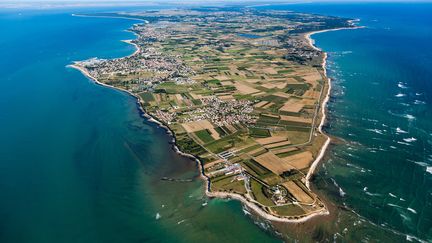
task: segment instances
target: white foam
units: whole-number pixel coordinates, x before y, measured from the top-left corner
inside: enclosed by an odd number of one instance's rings
[[[242,209],[245,215],[251,215],[251,213],[243,207],[243,209]]]
[[[383,132],[383,131],[379,129],[366,129],[366,130],[377,133],[377,134],[381,134],[382,136]]]
[[[157,221],[158,220],[161,218],[161,215],[158,213],[157,212],[155,217]]]
[[[432,166],[427,166],[426,168],[426,172],[427,172],[431,174],[432,174]]]
[[[405,138],[403,139],[404,141],[409,143],[417,141],[417,139],[413,137],[409,138]]]
[[[402,220],[409,221],[410,221],[410,218],[407,216],[403,214],[400,214],[400,216],[404,219]]]
[[[335,186],[339,189],[339,193],[341,197],[344,197],[346,194],[342,189],[336,182],[335,180],[331,178],[332,181]]]
[[[177,222],[178,225],[186,221],[186,219],[184,219]]]
[[[367,195],[376,197],[377,196],[381,196],[381,194],[377,193],[371,193],[367,191],[364,193],[367,194]]]
[[[399,93],[394,96],[400,98],[401,97],[405,97],[406,95],[407,94]]]
[[[339,187],[339,192],[342,197],[343,197],[347,194],[342,190],[342,188]]]
[[[408,87],[406,86],[405,85],[405,84],[401,82],[399,82],[398,85],[399,88],[405,89]]]
[[[391,193],[389,193],[390,196],[396,198],[397,198],[397,196]]]
[[[399,144],[411,146],[411,144],[410,143],[398,141],[397,143]]]
[[[410,120],[416,119],[415,118],[413,115],[407,114],[405,115],[404,116],[404,117]]]
[[[396,133],[409,133],[407,131],[400,129],[402,128],[397,127],[396,129]]]
[[[403,207],[390,203],[387,204],[387,205],[392,207],[401,208]]]
[[[409,207],[408,206],[407,210],[415,214],[417,214],[416,210],[413,209]]]
[[[421,161],[417,161],[409,159],[406,160],[408,161],[413,162],[418,165],[423,167],[427,167],[429,165],[426,163]]]

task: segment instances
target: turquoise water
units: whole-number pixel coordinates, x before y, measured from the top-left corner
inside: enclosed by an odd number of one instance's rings
[[[277,8],[362,19],[359,24],[368,28],[355,30],[344,30],[313,35],[317,46],[329,53],[328,75],[333,78],[334,87],[329,106],[329,121],[325,129],[331,135],[344,139],[333,146],[316,179],[320,189],[326,191],[333,199],[353,210],[379,226],[381,230],[391,229],[393,233],[403,235],[405,239],[414,240],[413,235],[419,240],[432,241],[432,67],[432,4],[311,4],[278,6]],[[355,231],[354,221],[353,225],[346,225],[347,231]],[[374,235],[368,239],[375,237],[380,240],[379,235]]]
[[[133,34],[123,31],[136,22],[132,20],[72,17],[70,13],[109,11],[114,9],[81,9],[77,10],[37,11],[0,10],[0,87],[3,92],[0,98],[0,242],[130,242],[217,241],[266,242],[277,241],[275,236],[262,229],[269,225],[257,223],[245,215],[239,202],[207,199],[203,194],[203,187],[194,162],[173,154],[166,133],[141,117],[133,98],[121,92],[95,85],[75,70],[65,67],[73,61],[92,57],[111,58],[127,55],[134,51],[133,47],[118,40],[133,38]],[[303,4],[266,7],[358,18],[367,29],[337,31],[314,35],[317,45],[329,53],[329,74],[333,79],[334,88],[329,106],[329,121],[325,129],[330,135],[343,139],[333,144],[313,183],[332,200],[358,213],[327,223],[335,226],[328,237],[320,231],[311,236],[324,235],[328,240],[345,238],[352,241],[389,239],[388,234],[399,236],[397,240],[432,240],[432,87],[431,78],[432,4]],[[174,183],[159,180],[165,176],[175,178],[194,178],[192,183]]]
[[[136,21],[117,19],[72,17],[70,13],[97,11],[91,8],[78,10],[36,11],[0,11],[0,87],[2,91],[0,104],[0,242],[152,242],[237,240],[264,242],[275,240],[272,236],[259,229],[250,218],[244,216],[241,205],[235,201],[212,200],[204,207],[203,182],[198,177],[195,162],[178,156],[171,150],[170,139],[163,130],[145,121],[138,111],[135,100],[122,92],[102,87],[94,84],[77,71],[65,66],[76,60],[81,60],[93,57],[112,58],[131,54],[135,49],[119,40],[133,38],[132,33],[124,32]],[[194,179],[192,183],[176,183],[161,181],[162,176]],[[231,224],[236,227],[227,227],[227,222]]]

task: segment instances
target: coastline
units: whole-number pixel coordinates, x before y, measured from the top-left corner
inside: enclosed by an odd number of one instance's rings
[[[200,178],[205,181],[205,195],[211,198],[232,199],[238,200],[264,219],[276,222],[295,223],[302,223],[316,216],[330,215],[330,213],[326,206],[322,210],[306,215],[300,216],[300,218],[294,219],[282,217],[278,217],[265,211],[255,204],[251,198],[240,194],[224,192],[212,192],[210,189],[210,179],[205,175],[203,163],[196,156],[184,152],[179,149],[176,143],[176,138],[174,132],[162,122],[145,111],[141,97],[127,90],[100,82],[94,77],[84,68],[78,65],[79,61],[76,61],[67,66],[78,70],[85,76],[94,82],[95,84],[125,92],[135,98],[136,98],[139,111],[149,121],[154,123],[160,127],[166,130],[168,135],[172,136],[173,150],[178,154],[190,158],[196,162],[200,173]],[[319,154],[312,164],[308,171],[306,178],[306,185],[310,190],[310,179],[324,155],[330,143],[331,139],[322,131],[322,127],[325,123],[326,119],[326,115],[325,108],[330,96],[331,88],[331,80],[327,77],[326,66],[327,53],[323,52],[323,56],[322,65],[323,73],[327,80],[328,88],[320,107],[322,116],[320,123],[317,127],[318,132],[322,134],[327,138],[326,141],[320,149]],[[337,28],[310,32],[303,35],[311,47],[320,51],[322,50],[315,46],[311,35],[318,33],[347,29],[363,28],[352,26],[354,27]],[[124,42],[135,46],[136,51],[127,57],[137,55],[141,50],[141,48],[130,40],[122,40]],[[85,17],[92,17],[94,16],[88,16],[74,15],[72,16]],[[117,18],[115,17],[106,16],[108,18]],[[95,17],[101,17],[105,18],[105,16],[96,16]],[[124,17],[116,17],[120,19]],[[147,22],[141,19],[137,19],[139,20]]]
[[[321,104],[321,119],[320,123],[317,127],[318,132],[322,134],[326,137],[326,140],[321,148],[319,153],[317,157],[313,162],[306,176],[306,185],[309,190],[310,188],[310,179],[324,156],[327,150],[329,145],[330,145],[331,139],[328,135],[323,132],[322,128],[326,122],[326,107],[328,102],[330,98],[332,86],[331,78],[327,74],[327,62],[328,54],[316,46],[314,41],[311,36],[315,34],[328,32],[342,30],[350,30],[355,29],[364,28],[364,26],[355,26],[351,27],[348,27],[331,29],[309,32],[303,35],[303,36],[307,41],[310,47],[314,49],[323,53],[322,64],[323,75],[327,81],[328,89],[327,87],[327,92]]]

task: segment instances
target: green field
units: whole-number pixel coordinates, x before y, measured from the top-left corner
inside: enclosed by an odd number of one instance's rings
[[[205,143],[208,143],[215,140],[213,138],[207,129],[206,129],[204,130],[203,130],[195,132],[195,134],[199,139]]]

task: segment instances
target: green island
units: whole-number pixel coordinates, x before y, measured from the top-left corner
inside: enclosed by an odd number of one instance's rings
[[[131,56],[110,60],[94,58],[89,60],[76,62],[72,65],[98,83],[124,90],[137,97],[146,114],[172,133],[180,153],[194,156],[198,159],[201,173],[207,182],[206,191],[208,196],[239,199],[260,215],[271,220],[290,222],[299,222],[318,214],[329,214],[325,204],[310,188],[309,181],[330,140],[321,130],[325,117],[324,109],[328,96],[330,85],[325,73],[325,62],[326,54],[313,46],[309,35],[314,32],[355,27],[352,20],[342,18],[290,12],[286,11],[255,10],[250,8],[220,7],[104,14],[89,16],[130,18],[144,20],[130,29],[138,38],[129,41],[138,48]]]

